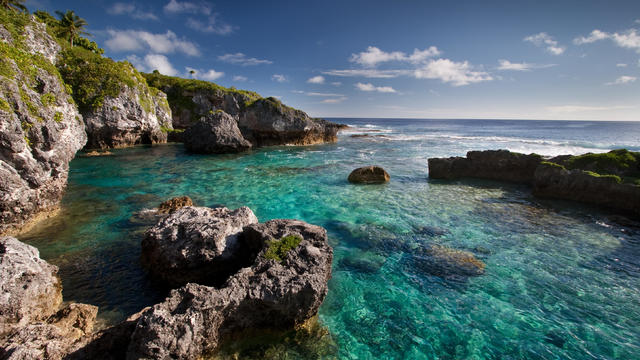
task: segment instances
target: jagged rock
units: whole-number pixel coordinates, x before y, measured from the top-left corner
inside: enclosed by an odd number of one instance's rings
[[[389,181],[390,177],[388,173],[382,168],[378,166],[369,166],[365,167],[358,168],[352,171],[348,177],[348,181],[352,183],[367,184],[376,184],[385,183]]]
[[[141,144],[167,143],[167,129],[172,129],[170,110],[168,106],[165,93],[160,92],[152,93],[148,86],[139,79],[133,76],[131,78],[138,82],[132,87],[123,84],[122,89],[117,97],[106,97],[101,107],[86,110],[83,114],[88,136],[87,149],[101,149],[126,147]]]
[[[249,208],[243,207],[233,211],[227,208],[183,207],[168,216],[146,232],[142,245],[142,262],[151,273],[173,286],[180,286],[188,282],[196,282],[210,285],[222,283],[231,273],[236,272],[242,262],[238,258],[238,251],[245,251],[239,248],[238,235],[245,226],[258,222],[257,218]]]
[[[580,170],[568,170],[560,166],[549,163],[543,163],[536,170],[533,191],[534,195],[540,197],[572,200],[605,206],[632,212],[640,216],[640,185],[618,183],[619,179],[611,176],[600,176],[594,173]]]
[[[276,99],[272,98],[258,99],[239,114],[238,126],[244,137],[257,147],[289,144],[294,145],[306,145],[337,141],[337,134],[341,126],[324,120],[310,118],[306,113],[286,106]]]
[[[11,237],[0,237],[0,336],[16,328],[23,327],[31,322],[43,320],[54,314],[62,301],[61,284],[57,274],[58,268],[40,259],[38,250]]]
[[[303,322],[315,315],[327,292],[327,283],[331,275],[332,250],[327,241],[326,231],[322,228],[294,220],[273,220],[263,224],[253,224],[245,227],[240,240],[243,244],[243,252],[249,253],[254,260],[250,266],[241,269],[226,282],[222,289],[191,283],[173,291],[165,301],[144,312],[139,319],[129,345],[127,359],[148,358],[168,358],[195,359],[214,350],[226,336],[250,328],[286,329]],[[289,235],[299,236],[302,240],[296,247],[288,251],[281,263],[265,256],[272,240]]]
[[[184,207],[189,206],[193,206],[194,204],[191,198],[187,196],[182,196],[178,197],[175,197],[166,201],[162,202],[158,207],[158,213],[163,214],[167,214],[172,213],[177,210]]]
[[[0,353],[3,359],[12,360],[19,360],[42,359],[59,360],[64,359],[73,347],[74,342],[91,333],[98,310],[95,306],[74,303],[65,307],[45,321],[32,323],[20,328],[13,332],[2,341]]]
[[[238,127],[237,121],[228,114],[222,111],[216,111],[215,113],[202,117],[199,121],[188,128],[183,134],[183,139],[186,149],[192,152],[199,153],[230,153],[246,151],[252,147],[251,143],[244,139]]]
[[[6,68],[0,78],[0,163],[0,234],[16,233],[38,215],[50,212],[57,207],[66,185],[69,162],[86,141],[84,124],[55,67],[50,61],[59,52],[59,46],[46,32],[43,25],[32,20],[20,33],[20,39],[13,39],[7,30],[2,36],[7,43],[15,48],[3,61]]]
[[[454,249],[438,245],[433,245],[426,247],[417,249],[412,256],[414,266],[420,270],[434,276],[446,277],[461,277],[476,276],[484,274],[485,268],[485,264],[471,253],[466,251]]]
[[[542,156],[535,154],[528,155],[511,152],[507,150],[488,150],[486,151],[471,151],[467,153],[467,157],[433,158],[428,159],[429,177],[435,179],[453,179],[466,177],[506,181],[520,183],[532,184],[534,175],[536,168],[543,160]]]

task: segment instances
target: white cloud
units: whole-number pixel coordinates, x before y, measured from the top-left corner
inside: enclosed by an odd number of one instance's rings
[[[158,20],[157,16],[151,12],[145,11],[138,8],[135,4],[129,3],[114,3],[111,7],[107,9],[107,13],[114,15],[127,15],[135,19],[146,20]]]
[[[396,90],[391,87],[386,86],[384,87],[377,87],[370,83],[356,83],[355,86],[358,89],[362,91],[369,92],[373,92],[375,91],[383,93],[396,93]]]
[[[280,83],[283,83],[288,81],[288,80],[285,75],[279,74],[274,74],[271,79]]]
[[[414,52],[410,55],[408,55],[403,52],[396,51],[392,52],[385,52],[374,46],[369,46],[366,51],[351,55],[349,61],[354,62],[367,67],[373,67],[380,63],[392,61],[407,61],[413,63],[419,63],[424,61],[429,58],[440,55],[441,53],[436,47],[432,46],[424,50],[414,49]]]
[[[317,76],[312,77],[307,80],[307,83],[318,84],[324,84],[325,80],[326,79],[322,76],[319,75]]]
[[[346,97],[342,97],[338,98],[331,98],[325,99],[321,101],[322,103],[333,104],[339,103],[343,102],[349,98]]]
[[[164,11],[168,13],[185,13],[202,14],[209,15],[211,12],[211,8],[208,4],[204,3],[197,4],[190,2],[182,2],[175,0],[169,0],[171,1],[164,6]]]
[[[588,37],[579,37],[573,40],[577,45],[592,43],[596,41],[607,39],[611,39],[617,46],[621,47],[635,50],[640,53],[640,35],[636,29],[630,29],[622,33],[614,32],[616,33],[609,33],[601,31],[596,29],[592,31]]]
[[[126,30],[113,30],[111,29],[106,31],[110,37],[105,43],[107,48],[115,52],[121,52],[128,51],[132,52],[145,51],[150,51],[153,53],[168,54],[177,52],[181,52],[190,56],[199,56],[200,52],[195,44],[183,38],[178,38],[176,34],[169,30],[163,34],[154,34],[146,31]]]
[[[523,62],[521,63],[513,63],[507,60],[501,59],[497,62],[499,62],[498,70],[524,71],[529,71],[533,69],[547,68],[555,66],[557,64],[535,64]]]
[[[218,19],[218,14],[212,14],[206,21],[202,21],[191,18],[188,19],[186,25],[191,28],[195,30],[207,33],[214,33],[220,35],[225,35],[230,33],[233,31],[233,27],[225,23],[220,22]]]
[[[609,38],[611,36],[610,35],[597,29],[596,29],[591,32],[589,36],[585,37],[583,36],[576,38],[573,40],[574,44],[579,45],[596,42],[597,41]]]
[[[268,60],[253,58],[248,58],[245,54],[241,53],[229,54],[231,53],[220,56],[218,56],[218,60],[229,63],[244,66],[252,66],[264,64],[272,64],[273,62]]]
[[[410,75],[412,71],[408,70],[386,70],[364,69],[350,69],[346,70],[329,70],[322,73],[326,75],[345,77],[354,77],[377,78],[395,78],[402,75]]]
[[[563,53],[567,49],[563,46],[560,46],[557,41],[553,39],[553,37],[544,32],[539,33],[523,38],[524,41],[530,42],[539,47],[545,47],[548,52],[554,55],[559,55]]]
[[[626,67],[629,65],[625,63],[619,63],[615,65],[617,66],[615,67],[621,67],[619,68]]]
[[[606,83],[605,85],[619,85],[631,83],[635,82],[637,79],[636,77],[632,76],[619,76],[615,81]]]
[[[344,95],[343,94],[331,93],[323,93],[313,92],[309,92],[305,94],[308,96],[329,97],[344,97]],[[304,93],[306,92],[301,92]]]
[[[238,75],[237,75],[233,77],[233,81],[244,82],[248,80],[248,78],[244,76]]]
[[[448,59],[431,60],[428,64],[419,69],[415,70],[414,76],[419,79],[425,78],[428,79],[438,79],[445,83],[450,83],[454,86],[462,86],[474,83],[493,80],[492,76],[486,72],[482,71],[474,71],[471,66],[467,61],[461,62],[455,62]]]
[[[342,82],[336,81],[338,82],[332,82],[331,85],[338,87],[342,85]]]
[[[556,113],[575,113],[579,112],[600,111],[606,111],[624,109],[628,109],[635,108],[632,106],[593,106],[571,105],[562,105],[560,106],[550,106],[545,108],[549,111]]]
[[[213,81],[223,76],[224,76],[224,72],[218,72],[213,69],[209,69],[209,70],[205,72],[201,72],[197,73],[197,77],[204,80]]]
[[[128,56],[127,59],[130,62],[140,71],[145,72],[151,72],[156,70],[165,75],[174,76],[178,75],[178,72],[173,66],[165,55],[157,54],[149,54],[142,58],[135,55]]]

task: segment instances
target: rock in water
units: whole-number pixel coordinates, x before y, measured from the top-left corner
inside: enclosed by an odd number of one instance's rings
[[[223,288],[217,289],[203,285],[191,283],[173,291],[165,301],[144,312],[139,319],[129,345],[127,357],[131,359],[146,358],[168,358],[195,359],[215,350],[225,336],[247,329],[256,328],[286,329],[303,322],[315,315],[327,292],[327,283],[331,275],[332,250],[327,241],[326,231],[322,228],[294,220],[273,220],[263,224],[253,224],[246,227],[240,238],[244,248],[254,258],[253,263],[230,277]],[[296,247],[288,251],[280,263],[265,256],[273,239],[280,239],[286,236],[296,236],[302,239]]]
[[[476,276],[484,274],[486,264],[477,258],[471,253],[466,251],[454,249],[438,245],[432,245],[428,247],[418,249],[413,257],[413,263],[418,269],[431,275],[443,277],[457,277],[461,276],[465,277],[472,276]]]
[[[353,170],[349,176],[348,181],[352,183],[367,184],[379,184],[388,182],[390,178],[389,174],[382,168],[378,166],[369,166],[367,167],[363,167]]]
[[[187,196],[183,196],[179,197],[176,197],[163,202],[158,206],[158,213],[163,214],[168,214],[173,212],[181,208],[188,206],[194,206],[193,202],[191,198]]]
[[[146,232],[142,245],[142,262],[151,273],[173,286],[180,286],[190,282],[194,282],[210,285],[222,282],[240,267],[238,235],[245,226],[259,222],[249,207],[242,207],[233,211],[226,208],[184,207],[172,213]]]
[[[58,268],[39,258],[38,250],[11,237],[0,237],[0,335],[8,332],[15,327],[22,327],[32,322],[46,319],[57,311],[58,307],[62,301],[62,289],[60,281],[57,275]]]
[[[0,163],[0,234],[16,233],[38,215],[47,213],[57,208],[66,184],[68,173],[68,165],[74,154],[86,144],[84,123],[56,68],[52,62],[57,57],[60,47],[54,39],[49,36],[44,25],[34,20],[27,14],[15,14],[16,21],[12,24],[14,33],[9,32],[1,24],[0,39],[4,46],[10,49],[2,59],[4,70],[0,77]]]
[[[244,139],[238,127],[237,121],[230,115],[222,111],[218,111],[203,117],[196,123],[188,128],[183,135],[183,139],[185,146],[189,151],[197,153],[231,153],[249,150],[252,146],[250,142]]]

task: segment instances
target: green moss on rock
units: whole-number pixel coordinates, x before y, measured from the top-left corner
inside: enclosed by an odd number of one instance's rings
[[[303,239],[297,235],[290,235],[283,237],[279,240],[271,240],[265,253],[265,258],[275,260],[279,262],[283,261],[289,251],[297,247]]]

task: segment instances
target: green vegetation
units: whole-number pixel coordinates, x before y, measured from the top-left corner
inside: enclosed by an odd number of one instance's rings
[[[41,96],[41,101],[42,105],[47,107],[53,104],[55,104],[56,100],[56,98],[54,94],[50,93],[47,93]]]
[[[54,121],[59,122],[61,122],[63,119],[63,114],[60,112],[55,112],[54,117]]]
[[[12,108],[6,100],[2,98],[0,98],[0,110],[6,111],[7,112],[11,112],[12,110]]]
[[[542,164],[574,170],[581,170],[592,176],[599,177],[608,177],[613,179],[619,183],[626,183],[640,185],[640,152],[632,152],[625,149],[618,149],[605,153],[596,154],[590,153],[577,156],[572,156],[558,164],[549,162],[542,162]]]
[[[297,235],[290,235],[283,237],[279,240],[272,240],[269,242],[269,246],[264,256],[268,259],[272,259],[281,262],[283,261],[289,251],[297,247],[303,239]]]
[[[0,0],[0,7],[6,10],[12,11],[16,11],[17,10],[23,12],[27,12],[27,8],[22,4],[26,1],[24,0]]]
[[[563,166],[559,164],[551,162],[545,161],[544,161],[540,163],[540,164],[564,170],[566,170],[567,169]]]
[[[174,129],[163,126],[160,127],[160,128],[162,132],[167,133],[181,133],[185,131],[184,129]]]
[[[71,47],[75,46],[73,41],[81,35],[91,35],[83,30],[88,25],[86,21],[75,14],[75,12],[71,10],[68,10],[64,13],[60,11],[56,11],[56,14],[60,17],[59,22],[58,33],[57,31],[58,36],[68,39]]]
[[[609,178],[614,180],[618,183],[622,183],[622,179],[619,176],[615,175],[603,175],[590,171],[584,171],[582,172],[592,177],[605,178]]]

